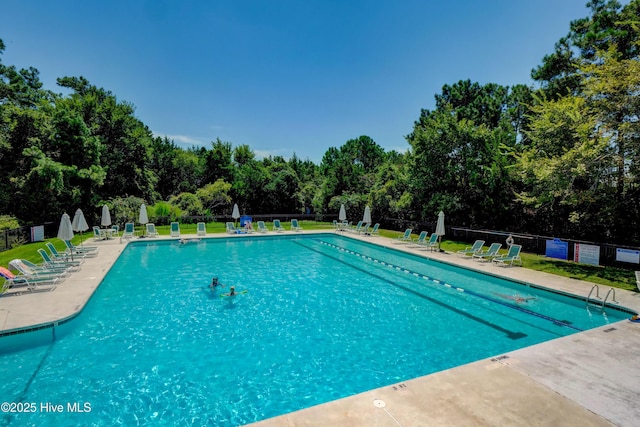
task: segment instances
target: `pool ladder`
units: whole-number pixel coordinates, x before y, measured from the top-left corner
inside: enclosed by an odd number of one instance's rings
[[[607,300],[608,300],[610,295],[613,294],[612,299],[613,302],[618,303],[616,299],[615,292],[615,288],[610,288],[603,300],[599,295],[599,287],[596,283],[591,289],[586,299],[586,306],[588,307],[590,302],[596,304],[590,299],[595,289],[595,295],[594,297],[603,301],[599,305],[604,313],[604,308]]]

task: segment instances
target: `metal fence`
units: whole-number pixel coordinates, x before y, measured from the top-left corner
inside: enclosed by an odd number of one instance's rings
[[[507,236],[512,235],[516,244],[522,245],[523,251],[545,256],[547,241],[554,238],[547,236],[533,235],[493,230],[475,229],[445,225],[447,239],[463,242],[471,243],[476,240],[484,240],[487,245],[496,242],[506,246]],[[626,269],[636,267],[630,264],[616,261],[616,253],[618,248],[633,250],[640,250],[640,247],[628,246],[563,238],[562,241],[568,242],[568,260],[574,259],[574,243],[594,245],[600,247],[600,265],[621,267]],[[275,218],[285,222],[295,219],[302,221],[332,221],[338,217],[334,214],[327,215],[317,214],[259,214],[257,215],[246,215],[251,217],[253,222],[260,221],[272,222]],[[0,252],[4,251],[31,241],[31,227],[23,227],[15,229],[0,231]],[[426,230],[435,230],[436,222],[430,222],[410,221],[394,218],[385,217],[376,222],[380,222],[383,228],[401,230],[412,228],[417,231]],[[218,221],[235,221],[231,216],[187,216],[180,219],[182,223],[190,223]],[[56,222],[46,222],[44,226],[44,238],[56,237],[57,229]],[[168,218],[155,218],[156,224],[168,224],[172,220]]]
[[[4,230],[0,231],[0,252],[2,252],[32,241],[31,230],[31,226],[24,226],[19,228],[8,230]],[[54,222],[48,222],[44,224],[44,238],[50,238],[55,236],[57,232]]]
[[[484,240],[486,245],[493,243],[500,243],[507,247],[506,239],[511,235],[515,244],[522,245],[523,252],[546,255],[547,242],[555,237],[517,233],[512,233],[505,231],[465,228],[445,225],[446,239],[472,244],[475,240]],[[592,245],[600,247],[599,264],[603,266],[613,266],[628,269],[637,269],[639,265],[616,261],[617,249],[640,250],[640,247],[621,245],[564,238],[560,239],[568,244],[568,260],[574,260],[575,243]],[[394,218],[384,218],[381,222],[384,228],[402,230],[406,228],[412,228],[417,231],[424,230],[431,231],[435,230],[436,222],[407,221]]]

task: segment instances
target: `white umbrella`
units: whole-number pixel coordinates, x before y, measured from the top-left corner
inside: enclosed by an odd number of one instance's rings
[[[347,218],[346,214],[346,210],[344,204],[341,204],[340,208],[339,213],[338,219],[341,221],[345,221]]]
[[[234,204],[233,210],[232,213],[232,218],[233,218],[237,221],[240,217],[239,209],[237,204]]]
[[[87,222],[81,209],[79,208],[78,208],[74,216],[72,223],[72,227],[73,231],[82,232],[86,231],[89,227]],[[81,245],[82,243],[82,233],[81,235]]]
[[[364,212],[363,220],[363,224],[371,224],[372,221],[371,216],[371,211],[369,207],[370,206],[366,206]]]
[[[66,212],[62,216],[57,236],[60,240],[69,241],[74,237],[73,227],[69,216]]]
[[[111,225],[111,218],[108,206],[107,205],[103,205],[102,211],[101,224],[102,226],[107,227]]]
[[[74,236],[73,227],[69,216],[66,212],[62,216],[57,236],[60,239],[64,241],[71,241]],[[73,252],[72,255],[72,260],[73,258]]]
[[[440,244],[441,238],[445,233],[445,224],[444,226],[445,215],[443,211],[440,211],[439,215],[438,213],[438,218],[435,232],[434,234],[438,235],[438,244]]]
[[[441,236],[445,235],[445,226],[444,222],[445,218],[445,215],[443,211],[440,211],[439,215],[438,213],[438,218],[435,233],[441,237]]]
[[[144,226],[149,222],[147,210],[146,206],[143,202],[140,207],[138,222]]]
[[[145,225],[149,222],[147,210],[145,205],[144,203],[140,205],[139,217],[138,222],[143,225]]]

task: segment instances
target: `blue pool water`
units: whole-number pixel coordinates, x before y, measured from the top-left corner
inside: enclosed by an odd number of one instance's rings
[[[53,343],[0,355],[0,394],[6,402],[36,403],[34,413],[2,413],[6,425],[142,425],[146,424],[203,425],[241,425],[431,373],[624,319],[628,313],[585,309],[585,302],[336,235],[213,239],[181,245],[176,242],[137,242],[127,247],[80,316],[56,329]],[[207,286],[215,275],[227,286],[213,293]],[[245,293],[232,298],[220,297],[232,285]],[[47,412],[46,402],[63,405],[62,413]],[[513,300],[515,296],[527,298],[526,302]]]

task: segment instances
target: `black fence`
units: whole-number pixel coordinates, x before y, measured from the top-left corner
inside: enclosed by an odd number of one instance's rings
[[[25,226],[19,228],[0,231],[0,252],[2,252],[32,241],[32,226]],[[44,239],[54,237],[57,233],[57,225],[52,222],[43,223]]]
[[[506,247],[506,240],[511,234],[515,244],[522,244],[523,251],[540,255],[546,255],[547,241],[555,239],[548,236],[532,235],[493,230],[474,229],[445,225],[447,239],[455,241],[465,242],[470,244],[476,240],[484,240],[486,245],[493,243],[501,243]],[[613,266],[631,269],[636,269],[638,265],[616,261],[617,248],[639,251],[640,247],[628,246],[563,238],[562,241],[568,243],[568,260],[574,259],[574,251],[575,243],[592,245],[600,247],[600,253],[599,264],[605,266]],[[300,221],[330,222],[338,218],[337,214],[324,215],[320,214],[259,214],[257,215],[245,215],[251,217],[253,222],[260,221],[272,222],[275,218],[287,223],[295,218]],[[17,229],[0,231],[0,252],[4,251],[31,241],[31,227],[22,227]],[[376,221],[376,217],[373,222],[380,222],[382,227],[401,231],[407,228],[413,228],[417,233],[423,230],[430,231],[435,230],[436,221],[430,222],[410,221],[386,217]],[[179,219],[181,223],[190,223],[218,221],[236,221],[230,216],[186,216]],[[57,223],[47,221],[44,225],[44,238],[56,237],[57,232]],[[171,218],[153,218],[157,225],[170,224]]]
[[[506,231],[475,229],[445,225],[445,239],[472,244],[476,240],[484,240],[486,245],[493,243],[500,243],[507,247],[506,239],[511,235],[515,244],[522,245],[523,252],[546,255],[547,242],[555,237],[517,233],[511,233]],[[575,243],[600,247],[599,264],[603,266],[613,266],[628,269],[638,269],[638,264],[629,263],[616,261],[617,248],[638,251],[640,247],[629,246],[598,242],[561,238],[562,242],[568,243],[568,260],[574,260]],[[392,218],[385,218],[381,221],[382,227],[400,230],[411,228],[418,232],[425,230],[431,232],[435,230],[436,221],[430,222],[408,221]]]

